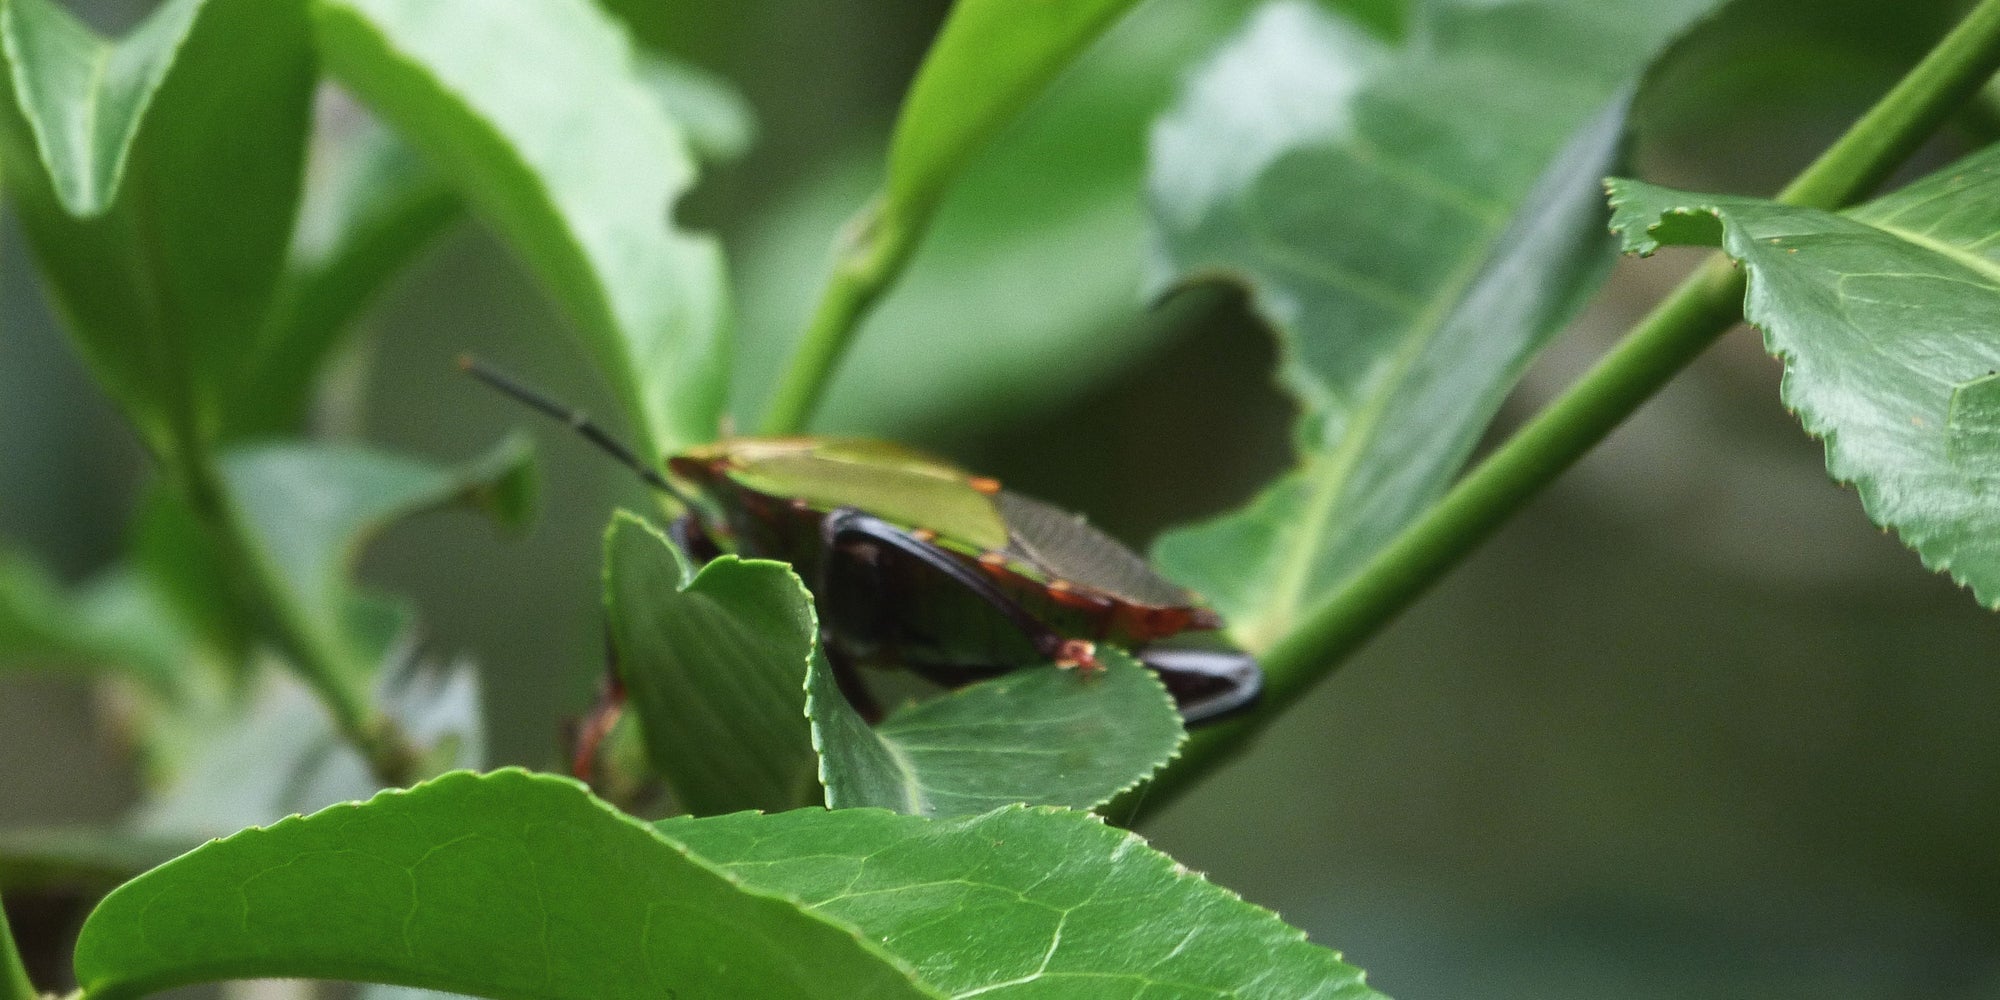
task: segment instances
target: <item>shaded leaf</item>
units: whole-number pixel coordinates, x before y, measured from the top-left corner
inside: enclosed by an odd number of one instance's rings
[[[368,761],[339,733],[317,695],[289,675],[268,670],[257,675],[251,695],[153,718],[146,732],[154,780],[147,800],[127,819],[128,828],[145,840],[192,843],[374,794],[382,785]],[[414,770],[422,776],[486,765],[486,745],[478,670],[469,660],[433,664],[419,658],[406,614],[393,618],[402,629],[383,638],[373,657],[382,679],[372,701],[425,756]]]
[[[599,998],[681,996],[802,997],[919,997],[940,995],[914,985],[909,972],[871,940],[772,893],[744,888],[672,840],[592,798],[569,779],[506,770],[485,777],[462,773],[216,841],[127,883],[104,900],[86,923],[76,949],[76,976],[89,996],[113,1000],[189,983],[241,978],[296,977],[375,981],[496,998]]]
[[[220,461],[226,492],[249,529],[252,557],[278,588],[271,596],[305,634],[337,664],[342,676],[309,680],[362,693],[372,686],[385,638],[379,606],[363,598],[347,580],[354,561],[367,541],[394,521],[437,507],[459,505],[484,510],[503,524],[517,524],[529,517],[535,485],[532,458],[524,438],[511,438],[484,457],[451,469],[351,445],[262,445],[225,452]],[[222,569],[207,537],[179,497],[158,491],[143,509],[138,545],[143,568],[201,634],[240,660],[249,641],[241,599],[228,588],[233,577]]]
[[[0,158],[52,296],[96,376],[123,406],[154,450],[169,453],[181,437],[216,432],[230,417],[218,410],[270,301],[294,215],[314,71],[302,3],[263,0],[169,0],[119,42],[104,41],[52,0],[13,0],[0,10],[0,38],[8,63],[0,109]]]
[[[1248,648],[1264,649],[1446,489],[1520,372],[1598,279],[1607,263],[1594,187],[1617,153],[1623,125],[1622,88],[1672,33],[1711,2],[1447,2],[1419,6],[1402,48],[1379,42],[1301,0],[1275,0],[1191,80],[1179,106],[1155,126],[1150,194],[1167,280],[1228,276],[1244,283],[1283,341],[1283,383],[1301,401],[1300,465],[1240,512],[1163,537],[1154,552],[1165,572],[1214,600]]]
[[[1896,531],[1930,568],[1949,573],[1987,607],[2000,608],[2000,401],[1994,374],[2000,367],[2000,339],[1993,335],[2000,312],[2000,255],[1995,252],[1995,206],[2000,204],[2000,147],[1992,147],[1897,192],[1837,215],[1751,198],[1680,193],[1630,180],[1611,184],[1616,224],[1631,252],[1649,253],[1663,242],[1720,246],[1749,273],[1744,316],[1764,331],[1767,348],[1786,363],[1782,397],[1810,433],[1825,440],[1829,475],[1855,486],[1872,521]]]
[[[1268,998],[1278,1000],[1380,1000],[1356,970],[1276,917],[1187,871],[1137,838],[1081,812],[1011,807],[976,817],[935,821],[871,810],[801,811],[778,815],[665,820],[657,828],[755,889],[784,894],[859,930],[917,969],[925,981],[953,997],[1168,998]]]
[[[499,5],[476,0],[316,0],[313,7],[320,49],[333,74],[431,159],[537,273],[578,327],[639,436],[642,454],[658,455],[714,436],[726,384],[726,298],[719,247],[711,238],[683,234],[667,225],[675,203],[695,177],[687,142],[640,77],[630,42],[619,26],[586,0],[527,0]]]
[[[823,654],[814,657],[808,705],[829,807],[877,807],[923,816],[966,815],[1014,803],[1093,808],[1143,781],[1174,755],[1185,734],[1174,703],[1157,677],[1121,650],[1105,647],[1098,652],[1107,669],[1091,677],[1049,666],[1020,669],[899,710],[871,730],[842,695]]]
[[[79,593],[66,592],[38,566],[19,555],[0,550],[0,670],[44,669],[128,674],[161,696],[172,698],[180,691],[178,640],[171,623],[162,620],[164,608],[139,606],[142,596],[130,590],[121,579],[109,578]]]
[[[617,671],[640,718],[652,765],[667,782],[680,806],[698,815],[752,809],[776,811],[821,802],[817,762],[805,713],[807,663],[817,644],[817,624],[808,592],[786,563],[721,556],[695,572],[672,542],[636,516],[622,511],[615,516],[605,537],[605,602]]]
[[[361,447],[335,444],[255,446],[226,453],[221,464],[230,494],[260,542],[261,555],[315,620],[338,622],[346,613],[345,580],[363,545],[388,524],[422,511],[456,503],[486,511],[500,524],[519,525],[530,516],[535,486],[532,454],[525,438],[513,437],[483,457],[456,470]]]

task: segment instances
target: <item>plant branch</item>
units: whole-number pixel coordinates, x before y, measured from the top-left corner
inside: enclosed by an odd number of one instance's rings
[[[765,435],[782,436],[803,433],[822,398],[826,386],[861,323],[885,291],[900,276],[925,226],[925,220],[910,220],[885,210],[883,200],[873,201],[847,224],[839,241],[833,271],[804,336],[772,400],[761,430]]]
[[[200,432],[192,426],[177,426],[170,466],[184,497],[231,574],[230,591],[259,620],[268,638],[288,657],[318,695],[341,735],[360,752],[377,778],[386,785],[405,785],[411,780],[418,756],[393,721],[373,708],[367,694],[322,631],[312,627],[306,612],[290,599],[275,567],[259,554],[257,544],[224,485]]]
[[[4,907],[0,907],[0,1000],[36,1000],[39,996],[28,977],[25,966],[5,915]]]
[[[1398,615],[1742,318],[1745,278],[1727,258],[1716,254],[1680,285],[1587,374],[1454,486],[1443,499],[1374,556],[1344,587],[1315,609],[1265,655],[1266,697],[1253,713],[1195,733],[1182,754],[1133,807],[1153,809],[1213,769]],[[2000,0],[1982,0],[1926,57],[1777,197],[1785,204],[1836,210],[1869,193],[2000,67]]]

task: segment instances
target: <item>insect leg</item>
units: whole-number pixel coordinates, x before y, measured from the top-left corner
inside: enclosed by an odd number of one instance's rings
[[[875,517],[850,507],[831,511],[822,522],[822,534],[827,555],[822,561],[822,583],[826,573],[826,566],[841,544],[859,540],[885,545],[917,559],[941,573],[999,611],[1028,638],[1039,654],[1065,667],[1096,668],[1095,645],[1086,640],[1065,638],[1025,610],[988,577],[949,553]]]
[[[1167,646],[1142,649],[1135,654],[1136,658],[1159,673],[1178,705],[1186,723],[1190,725],[1211,721],[1251,706],[1261,695],[1263,678],[1261,670],[1252,656],[1239,650],[1202,648],[1183,648]]]
[[[572,775],[594,785],[600,763],[599,750],[622,716],[626,700],[626,692],[618,670],[615,646],[607,633],[605,644],[606,648],[607,668],[600,682],[599,691],[590,711],[577,725],[571,762]]]

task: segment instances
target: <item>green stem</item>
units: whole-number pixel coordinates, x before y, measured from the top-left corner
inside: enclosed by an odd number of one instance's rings
[[[258,553],[258,547],[226,489],[199,430],[191,425],[175,427],[171,466],[183,495],[231,574],[231,591],[247,609],[253,611],[280,652],[288,657],[318,695],[342,735],[362,754],[379,780],[388,785],[405,785],[411,780],[418,756],[391,720],[375,710],[323,630],[314,628],[305,611],[290,599],[276,569]]]
[[[0,907],[0,1000],[38,1000],[39,995],[32,985],[5,915],[4,907]]]
[[[1160,775],[1134,807],[1151,810],[1216,767],[1312,686],[1326,676],[1608,434],[1741,318],[1745,278],[1725,257],[1710,258],[1646,317],[1586,375],[1454,486],[1442,500],[1374,556],[1345,587],[1315,609],[1263,657],[1268,693],[1254,713],[1196,732],[1179,759]],[[1777,197],[1782,203],[1829,209],[1841,208],[1874,189],[1952,112],[2000,68],[2000,0],[1983,0],[1922,61]]]
[[[845,228],[831,276],[802,341],[775,394],[761,430],[766,435],[781,436],[803,433],[822,398],[826,386],[864,317],[901,272],[915,248],[922,225],[883,211],[879,200],[863,210]]]

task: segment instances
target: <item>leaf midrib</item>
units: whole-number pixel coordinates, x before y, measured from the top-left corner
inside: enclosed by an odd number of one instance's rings
[[[1996,288],[2000,288],[2000,265],[1976,254],[1964,250],[1954,245],[1915,231],[1901,228],[1885,222],[1873,222],[1861,219],[1866,224],[1888,235],[1944,257],[1980,275]]]
[[[1491,256],[1493,242],[1490,238],[1479,254],[1470,255],[1414,322],[1404,347],[1393,356],[1385,376],[1344,429],[1340,445],[1324,459],[1328,470],[1316,479],[1305,508],[1299,540],[1276,585],[1273,599],[1244,640],[1252,650],[1267,650],[1286,634],[1297,615],[1329,524],[1331,507],[1339,500],[1373,437],[1371,432],[1383,420],[1419,357],[1443,328],[1463,294]],[[1308,466],[1322,464],[1309,458]]]

